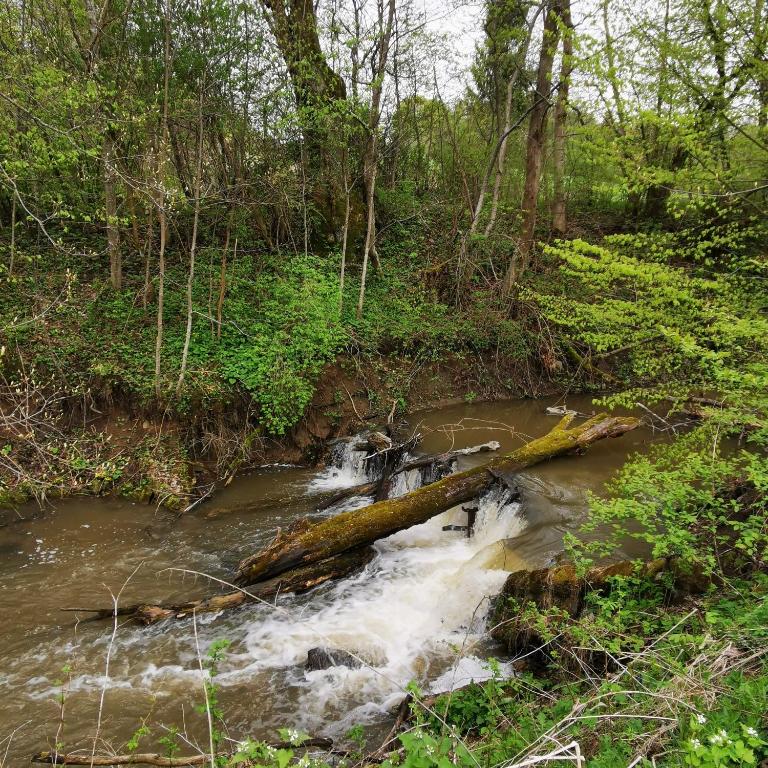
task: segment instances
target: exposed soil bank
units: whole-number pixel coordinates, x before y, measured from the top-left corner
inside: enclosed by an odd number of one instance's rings
[[[487,359],[480,356],[429,363],[402,358],[381,357],[374,360],[346,356],[327,366],[318,380],[314,397],[301,420],[282,438],[264,434],[252,401],[245,396],[238,402],[197,405],[187,418],[138,406],[114,388],[95,386],[89,397],[70,398],[62,405],[54,444],[41,444],[39,439],[0,433],[0,445],[8,445],[16,466],[0,466],[0,523],[13,518],[12,508],[28,500],[75,495],[119,495],[180,511],[227,482],[238,472],[259,465],[277,463],[319,463],[329,440],[350,434],[368,422],[396,421],[406,410],[410,413],[465,401],[541,396],[564,390],[567,385],[560,371],[555,379],[543,363],[531,366],[530,361]]]

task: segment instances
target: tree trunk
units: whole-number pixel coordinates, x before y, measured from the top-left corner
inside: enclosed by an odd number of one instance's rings
[[[155,391],[158,398],[161,393],[161,364],[164,324],[165,251],[167,239],[167,219],[165,186],[166,160],[168,145],[169,80],[170,76],[170,15],[169,0],[164,1],[164,77],[161,132],[158,153],[155,185],[156,205],[158,209],[159,233],[157,317],[156,324],[155,365]]]
[[[351,192],[345,162],[344,179],[345,207],[345,213],[342,234],[342,241],[341,260],[339,280],[339,306],[338,311],[339,319],[341,319],[343,309],[345,277],[346,269],[347,251],[349,231],[350,211],[350,196]]]
[[[17,211],[16,202],[16,196],[15,191],[12,197],[11,224],[10,243],[9,265],[8,270],[8,276],[11,277],[13,276],[15,256],[15,236]]]
[[[379,42],[379,54],[373,81],[368,131],[364,161],[364,178],[366,190],[367,224],[362,266],[361,283],[357,309],[358,320],[362,315],[364,303],[369,255],[376,260],[375,193],[378,166],[377,145],[377,135],[381,111],[381,99],[395,13],[395,0],[389,0],[386,25],[383,16],[383,5],[379,1],[379,22],[381,29],[381,38]]]
[[[204,86],[201,82],[198,104],[198,137],[196,171],[194,185],[194,203],[193,224],[190,247],[189,266],[186,295],[187,301],[187,318],[184,343],[179,376],[176,387],[176,395],[180,395],[186,371],[193,321],[193,295],[198,229],[200,213],[201,197],[203,156],[203,98]]]
[[[486,237],[490,234],[495,224],[498,212],[498,208],[505,164],[508,141],[508,134],[511,121],[511,111],[516,77],[510,77],[507,86],[507,90],[505,104],[505,115],[503,127],[500,133],[502,137],[496,167],[490,215],[484,231]],[[517,68],[515,75],[520,71]]]
[[[562,59],[557,98],[554,111],[553,182],[552,227],[556,234],[561,235],[565,233],[567,228],[567,214],[565,182],[567,109],[570,77],[572,69],[573,43],[573,34],[570,10],[570,0],[563,0],[563,24]]]
[[[335,164],[334,144],[346,131],[335,131],[333,123],[344,119],[345,112],[338,109],[338,102],[346,101],[346,89],[343,79],[328,65],[319,40],[317,15],[313,0],[261,0],[267,11],[268,22],[287,67],[298,109],[313,181],[312,196],[315,207],[325,220],[325,228],[328,234],[334,234],[340,229],[339,224],[342,216],[341,197],[343,193]]]
[[[567,415],[550,433],[508,454],[493,459],[487,464],[453,475],[398,498],[378,502],[365,508],[343,513],[287,536],[280,536],[265,549],[241,562],[238,568],[237,582],[242,585],[258,583],[279,575],[287,571],[324,560],[354,548],[368,544],[402,530],[421,523],[451,508],[476,497],[490,486],[498,476],[506,477],[545,460],[585,448],[600,439],[619,436],[637,427],[639,420],[629,417],[611,417],[601,414],[573,428],[569,428],[573,416]]]
[[[559,8],[550,6],[546,12],[538,67],[536,91],[533,96],[534,102],[530,117],[526,159],[525,181],[522,205],[522,214],[523,218],[517,253],[512,257],[506,274],[504,287],[506,292],[510,292],[520,276],[528,266],[533,249],[537,216],[537,204],[541,177],[548,111],[554,53],[557,43],[559,31]]]
[[[227,255],[231,233],[231,217],[227,227],[225,243],[221,259],[219,281],[219,289],[217,302],[216,323],[216,338],[220,340],[223,320],[223,307],[226,294],[227,280],[226,276],[227,264]],[[235,239],[234,248],[235,254],[237,249],[237,237]]]
[[[113,139],[107,130],[104,137],[102,148],[103,179],[105,200],[105,215],[107,239],[107,247],[110,264],[110,282],[113,290],[122,290],[122,266],[119,233],[117,217],[117,204],[115,186],[114,146]]]

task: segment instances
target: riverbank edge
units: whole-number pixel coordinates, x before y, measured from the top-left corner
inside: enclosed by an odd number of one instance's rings
[[[587,391],[588,381],[574,386],[574,376],[566,370],[549,371],[543,362],[483,356],[454,356],[444,361],[415,365],[413,360],[396,357],[359,358],[345,354],[326,366],[318,378],[314,395],[302,418],[283,436],[266,435],[252,399],[244,393],[238,401],[198,408],[183,416],[166,409],[141,405],[113,387],[106,389],[95,386],[86,406],[84,398],[74,398],[62,417],[58,445],[0,445],[8,454],[13,448],[28,459],[22,476],[0,473],[0,523],[12,520],[20,507],[36,502],[41,508],[52,500],[76,496],[118,496],[181,513],[247,470],[270,464],[322,464],[328,442],[374,424],[395,423],[404,415],[463,402],[487,402],[515,398],[534,398]]]

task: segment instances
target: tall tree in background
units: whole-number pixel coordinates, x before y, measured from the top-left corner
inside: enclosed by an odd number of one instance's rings
[[[371,99],[369,111],[368,131],[364,156],[364,169],[363,174],[366,191],[367,221],[362,267],[361,282],[356,315],[361,318],[364,303],[369,256],[376,258],[376,235],[375,192],[378,168],[378,133],[381,114],[381,102],[395,14],[395,0],[388,0],[385,20],[384,0],[378,0],[378,23],[379,31],[377,51],[372,71]],[[348,211],[345,218],[345,239],[347,235],[346,228],[349,216]]]
[[[519,0],[506,0],[500,3],[491,2],[486,5],[485,40],[478,57],[479,61],[475,68],[475,76],[481,94],[485,95],[491,107],[494,127],[489,144],[489,162],[481,180],[476,200],[472,206],[469,229],[462,239],[459,260],[460,283],[465,283],[473,276],[475,266],[469,252],[483,215],[490,182],[493,177],[491,209],[484,231],[486,237],[491,233],[497,218],[509,139],[514,126],[512,120],[515,96],[523,94],[518,89],[536,22],[543,8],[541,4],[530,9],[530,4]]]
[[[553,118],[553,181],[552,226],[554,232],[560,236],[567,231],[567,214],[565,177],[566,163],[566,135],[569,86],[573,65],[573,27],[569,0],[562,0],[562,55],[560,72]]]
[[[335,135],[334,122],[347,119],[346,86],[340,75],[331,68],[321,47],[316,8],[312,0],[262,0],[272,33],[283,57],[290,77],[304,138],[303,160],[307,159],[313,183],[312,199],[323,220],[323,229],[327,235],[334,236],[341,230],[346,200],[343,183],[338,174],[338,165],[334,160],[335,144],[333,140]]]
[[[517,248],[510,261],[505,275],[504,286],[505,292],[509,292],[529,265],[534,246],[538,199],[541,177],[548,115],[552,89],[551,85],[554,56],[558,41],[562,16],[562,6],[559,0],[554,0],[547,8],[545,13],[535,88],[532,98],[526,152],[525,178],[522,202],[522,224]]]

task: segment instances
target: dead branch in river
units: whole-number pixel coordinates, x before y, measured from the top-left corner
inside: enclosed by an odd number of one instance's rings
[[[179,619],[190,618],[194,614],[213,613],[276,597],[279,593],[301,593],[330,580],[342,578],[360,570],[373,559],[375,552],[371,547],[361,547],[304,567],[295,569],[289,573],[265,581],[248,590],[237,590],[193,601],[175,604],[136,604],[115,609],[66,608],[61,610],[78,613],[90,613],[89,621],[111,618],[116,615],[129,617],[139,623],[147,625],[166,619]],[[307,525],[307,521],[303,520],[299,523]]]
[[[383,500],[364,508],[343,513],[287,536],[281,536],[260,552],[242,561],[238,567],[237,582],[242,585],[255,584],[296,568],[323,560],[353,548],[367,544],[423,522],[451,508],[476,497],[498,479],[506,479],[523,469],[554,457],[585,449],[598,440],[619,436],[637,427],[640,421],[632,417],[614,417],[600,414],[575,427],[570,427],[574,415],[568,414],[547,434],[510,453],[494,458],[487,464],[469,469],[418,489],[399,498]]]
[[[139,764],[144,765],[160,766],[167,768],[202,765],[208,764],[211,759],[210,755],[202,753],[196,755],[171,757],[154,753],[141,753],[117,755],[93,756],[89,754],[63,753],[43,751],[32,756],[30,762],[57,765],[104,766],[131,765]],[[274,749],[313,748],[326,751],[332,751],[333,741],[327,738],[308,738],[298,743],[286,742],[275,743],[268,745]],[[219,757],[232,757],[232,753],[224,753]]]

